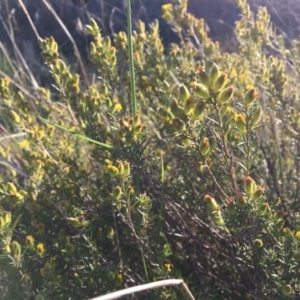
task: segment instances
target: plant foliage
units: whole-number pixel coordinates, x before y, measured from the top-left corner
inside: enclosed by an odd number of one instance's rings
[[[85,299],[135,285],[170,278],[183,278],[196,299],[297,299],[300,294],[299,270],[300,256],[299,192],[300,164],[300,146],[299,142],[300,116],[299,94],[300,54],[299,40],[286,47],[283,39],[272,28],[267,10],[261,6],[254,15],[245,0],[237,0],[242,15],[236,29],[239,45],[235,53],[222,53],[218,43],[208,39],[203,20],[187,13],[187,0],[162,6],[163,17],[180,37],[181,45],[173,44],[167,56],[160,37],[158,22],[154,22],[148,31],[143,21],[138,23],[138,29],[132,37],[136,92],[136,115],[132,105],[127,34],[122,31],[112,38],[104,37],[93,18],[86,27],[92,38],[88,56],[97,71],[97,80],[87,85],[60,56],[58,44],[53,37],[40,39],[41,55],[52,77],[55,89],[51,92],[44,88],[21,91],[10,78],[0,78],[1,115],[3,127],[12,137],[11,143],[0,146],[0,154],[9,167],[2,170],[0,189],[0,272],[1,276],[0,291],[3,299]],[[144,292],[145,299],[184,299],[180,290],[169,287],[164,289]]]

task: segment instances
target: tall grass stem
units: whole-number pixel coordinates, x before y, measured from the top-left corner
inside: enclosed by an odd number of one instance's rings
[[[128,45],[129,64],[130,76],[131,93],[132,109],[132,113],[133,117],[136,115],[137,111],[136,95],[135,78],[134,66],[133,57],[132,35],[132,28],[131,9],[131,0],[127,0],[127,25]]]

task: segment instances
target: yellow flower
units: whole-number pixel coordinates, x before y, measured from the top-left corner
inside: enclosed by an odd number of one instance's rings
[[[167,263],[166,262],[165,267],[167,271],[167,272],[171,272],[171,264]]]
[[[162,18],[166,20],[170,20],[172,17],[172,4],[170,3],[168,4],[162,5]]]
[[[42,243],[39,243],[36,248],[36,251],[38,255],[42,256],[43,255],[45,251],[44,246]]]
[[[297,231],[295,234],[296,239],[297,238],[300,238],[300,231]]]

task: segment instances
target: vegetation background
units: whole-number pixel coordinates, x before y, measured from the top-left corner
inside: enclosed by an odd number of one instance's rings
[[[130,82],[126,12],[126,1],[70,1],[42,1],[1,0],[0,57],[1,136],[0,140],[1,170],[0,197],[0,292],[2,299],[86,299],[127,287],[167,278],[183,278],[197,299],[300,299],[299,267],[300,259],[299,185],[300,177],[300,120],[299,87],[300,61],[299,22],[300,4],[296,1],[216,0],[132,1],[133,47],[138,114],[134,113],[132,86]],[[127,297],[129,299],[184,299],[179,288],[165,288]]]

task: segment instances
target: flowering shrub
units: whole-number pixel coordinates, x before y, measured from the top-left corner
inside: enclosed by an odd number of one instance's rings
[[[2,170],[0,188],[1,294],[8,299],[80,299],[97,296],[125,287],[166,278],[183,278],[197,299],[277,299],[298,298],[300,291],[299,280],[300,244],[299,203],[300,154],[299,133],[300,127],[299,84],[299,40],[286,49],[282,38],[272,31],[266,9],[260,7],[254,16],[245,0],[238,0],[242,15],[235,27],[240,45],[235,54],[221,53],[218,43],[210,41],[204,29],[204,23],[186,12],[186,1],[162,6],[164,17],[183,40],[181,44],[172,46],[167,57],[158,32],[158,23],[154,22],[148,32],[141,21],[132,37],[136,78],[138,115],[132,113],[128,65],[127,36],[122,31],[112,39],[103,37],[96,22],[92,19],[86,28],[92,37],[89,58],[98,71],[97,79],[91,84],[70,68],[59,55],[59,46],[52,37],[40,40],[41,54],[52,76],[55,88],[54,92],[41,88],[34,92],[18,90],[8,78],[0,79],[3,125],[14,136],[22,133],[22,139],[0,149],[0,156],[19,167]],[[182,294],[173,287],[145,293],[147,299],[182,299]]]

